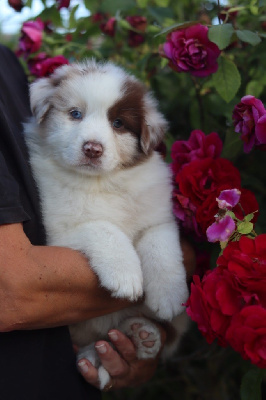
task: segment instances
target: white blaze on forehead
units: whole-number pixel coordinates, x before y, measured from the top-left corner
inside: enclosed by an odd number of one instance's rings
[[[123,71],[113,71],[107,72],[95,71],[73,76],[71,78],[64,81],[60,89],[64,94],[64,98],[67,98],[69,104],[71,103],[73,107],[78,106],[83,103],[87,105],[89,112],[93,112],[101,110],[108,110],[123,94],[122,89],[125,79]]]

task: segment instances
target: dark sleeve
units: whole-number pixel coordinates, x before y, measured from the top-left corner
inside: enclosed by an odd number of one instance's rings
[[[21,205],[20,200],[19,191],[19,187],[15,179],[10,174],[6,165],[5,160],[1,152],[0,153],[0,225],[10,223],[22,222],[30,219],[29,217]]]

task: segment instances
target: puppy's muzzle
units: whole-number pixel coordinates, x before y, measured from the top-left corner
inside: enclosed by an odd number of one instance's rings
[[[83,148],[82,149],[85,156],[91,159],[98,158],[99,158],[102,156],[103,152],[103,148],[101,144],[97,142],[88,141],[83,144]]]

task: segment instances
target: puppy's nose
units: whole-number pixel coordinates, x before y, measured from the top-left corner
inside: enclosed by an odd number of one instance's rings
[[[82,149],[85,155],[89,158],[100,158],[103,153],[103,148],[101,144],[96,142],[88,141],[83,144],[83,149]]]

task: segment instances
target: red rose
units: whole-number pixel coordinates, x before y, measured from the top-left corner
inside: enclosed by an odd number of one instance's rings
[[[15,11],[20,12],[24,6],[25,6],[24,1],[20,0],[8,0],[8,3]]]
[[[241,139],[244,143],[244,151],[247,153],[251,151],[254,146],[260,146],[266,144],[266,111],[262,102],[258,99],[251,95],[247,95],[242,98],[240,103],[236,105],[233,111],[233,116],[232,116],[235,128],[235,132],[241,133]]]
[[[227,330],[226,337],[233,349],[241,354],[244,359],[250,359],[251,362],[261,368],[266,368],[266,309],[259,305],[254,305],[243,308],[240,313],[236,314],[232,319],[229,329]]]
[[[56,0],[57,4],[57,9],[59,10],[63,8],[68,8],[70,4],[70,0]]]
[[[112,17],[108,19],[107,22],[103,22],[100,24],[100,28],[104,34],[105,34],[112,37],[115,35],[116,20],[115,17]]]
[[[185,165],[176,178],[176,182],[178,183],[180,192],[192,202],[196,207],[201,205],[210,195],[219,195],[221,189],[222,190],[232,188],[240,188],[241,181],[239,172],[229,160],[221,158],[215,159],[208,158],[204,159],[196,160],[187,165]],[[219,188],[219,193],[217,192]]]
[[[146,29],[147,25],[147,21],[146,17],[138,16],[127,16],[126,19],[132,27],[139,31],[144,33]],[[136,32],[132,30],[129,30],[128,41],[129,46],[132,47],[136,47],[143,43],[145,41],[145,37],[143,34]]]
[[[191,286],[191,293],[186,305],[188,315],[198,324],[198,328],[205,337],[208,343],[210,343],[217,338],[220,345],[224,346],[228,345],[225,339],[225,335],[231,320],[231,316],[238,312],[242,308],[241,297],[241,292],[238,291],[231,274],[222,268],[218,267],[213,270],[206,273],[201,282],[198,276],[193,277],[193,282]]]
[[[44,23],[39,19],[35,20],[37,21],[29,21],[24,23],[21,30],[22,34],[19,40],[19,48],[17,54],[19,56],[23,54],[26,58],[28,55],[37,51],[40,49],[42,42],[42,36],[44,27]]]
[[[69,61],[64,57],[60,55],[58,56],[53,57],[49,57],[44,53],[39,53],[36,57],[29,60],[28,65],[30,70],[32,74],[38,77],[46,77],[52,74],[56,68],[60,67],[60,66],[65,64],[69,64]]]
[[[246,304],[260,304],[266,307],[266,234],[262,234],[253,239],[249,238],[243,235],[238,242],[230,242],[226,247],[222,255],[218,258],[217,263],[220,267],[228,269],[228,270],[235,278],[239,287],[243,294],[243,299]]]
[[[215,44],[208,39],[208,27],[200,24],[196,24],[187,28],[175,30],[168,34],[167,41],[163,46],[164,56],[169,59],[169,66],[178,72],[188,72],[196,76],[205,77],[217,71],[218,67],[217,59],[220,55],[220,51],[216,44]]]
[[[219,157],[221,153],[223,144],[217,133],[213,132],[206,136],[201,130],[193,130],[188,140],[177,141],[172,145],[171,152],[171,157],[173,161],[171,165],[173,171],[176,175],[180,171],[183,166],[189,163],[194,160],[207,158],[209,157],[214,159]]]

